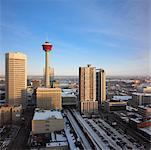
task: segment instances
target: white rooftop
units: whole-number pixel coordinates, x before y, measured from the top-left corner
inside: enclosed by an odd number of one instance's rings
[[[113,99],[120,100],[127,100],[132,99],[132,96],[113,96]]]
[[[151,105],[145,105],[147,106],[140,105],[142,106],[138,106],[138,108],[147,109],[151,108]]]
[[[68,93],[72,93],[77,91],[77,89],[62,89],[63,92]]]
[[[145,132],[151,136],[151,128],[149,127],[145,127],[147,128],[141,128],[139,129]]]
[[[62,97],[72,97],[76,98],[76,96],[74,94],[66,93],[63,92],[62,95]]]
[[[38,87],[37,90],[45,91],[48,90],[46,91],[51,90],[60,90],[60,88],[52,88],[42,87]]]
[[[151,93],[139,93],[136,92],[132,93],[132,94],[140,96],[151,96]]]
[[[46,110],[36,109],[35,112],[33,119],[34,120],[46,120],[55,118],[56,119],[63,119],[61,112],[56,110]]]
[[[62,141],[60,142],[56,142],[46,143],[46,147],[55,147],[68,146],[68,142],[66,141]]]

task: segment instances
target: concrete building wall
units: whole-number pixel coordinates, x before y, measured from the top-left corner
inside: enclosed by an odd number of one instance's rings
[[[19,106],[14,106],[16,107],[12,106],[4,106],[0,107],[0,126],[2,126],[6,124],[10,124],[12,121],[15,122],[19,120],[20,120],[21,112],[22,114],[22,106],[21,105]]]
[[[40,80],[33,80],[32,83],[32,87],[35,88],[39,87],[40,85]]]
[[[127,102],[120,101],[118,102],[114,102],[106,101],[104,104],[104,108],[106,112],[115,111],[122,110],[126,110]]]
[[[151,115],[151,107],[147,107],[139,106],[138,109],[138,113],[144,117],[150,117]]]
[[[98,101],[99,109],[100,110],[101,110],[101,106],[102,102],[106,101],[106,75],[104,70],[103,69],[99,69],[98,71],[97,69],[96,78],[96,100]]]
[[[128,102],[128,104],[136,108],[141,105],[149,105],[151,101],[151,94],[143,93],[133,93],[132,96],[132,100]]]
[[[26,55],[25,55],[21,53],[6,53],[5,62],[6,70],[5,68],[6,84],[6,99],[10,105],[23,105],[24,108],[26,105],[26,97],[27,79],[27,59]]]
[[[144,88],[143,91],[145,93],[151,93],[151,86]]]
[[[69,96],[71,97],[67,96],[63,96],[62,99],[62,105],[65,106],[69,106],[72,105],[70,106],[74,105],[77,106],[77,97],[75,96]]]
[[[12,121],[15,122],[20,120],[22,112],[22,106],[17,106],[19,107],[12,107]]]
[[[62,119],[50,119],[46,120],[32,120],[32,133],[35,134],[48,133],[56,131],[60,131],[64,129],[64,120]]]
[[[12,107],[8,106],[6,107],[0,107],[0,126],[4,126],[3,125],[11,123],[11,117],[12,119],[11,113]]]
[[[81,104],[81,113],[86,114],[93,113],[97,113],[98,111],[98,102],[96,101],[82,101]]]
[[[60,88],[37,88],[36,92],[37,102],[37,107],[40,108],[49,110],[50,109],[57,109],[61,110],[62,108],[62,102],[61,93],[62,93]]]

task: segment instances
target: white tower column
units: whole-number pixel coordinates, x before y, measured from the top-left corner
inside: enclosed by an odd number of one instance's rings
[[[49,72],[49,51],[45,51],[45,87],[50,87],[50,83]]]

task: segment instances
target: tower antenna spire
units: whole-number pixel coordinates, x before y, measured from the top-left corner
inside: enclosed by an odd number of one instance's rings
[[[48,34],[46,37],[46,42],[48,42]]]

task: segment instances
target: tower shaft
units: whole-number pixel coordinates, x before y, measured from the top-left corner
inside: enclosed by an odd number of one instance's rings
[[[45,87],[50,87],[50,83],[49,72],[49,51],[45,51]]]

